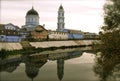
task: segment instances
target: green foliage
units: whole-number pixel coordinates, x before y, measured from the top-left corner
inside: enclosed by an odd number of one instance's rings
[[[107,1],[104,7],[104,11],[105,13],[104,18],[104,22],[105,26],[101,27],[105,30],[109,30],[115,28],[117,28],[119,26],[120,22],[120,0],[107,0]]]
[[[102,34],[100,35],[102,42],[101,40],[102,43],[100,47],[101,51],[101,52],[107,54],[105,53],[110,54],[116,53],[116,54],[120,52],[120,44],[119,46],[120,40],[120,30],[115,30],[117,31],[108,32],[104,34]]]
[[[103,32],[100,33],[101,42],[102,42],[101,46],[100,47],[100,51],[104,54],[110,54],[108,55],[113,54],[119,54],[120,50],[120,44],[119,46],[120,40],[120,0],[106,0],[106,3],[104,7],[104,13],[105,11],[104,20],[104,24],[106,25],[102,26]]]

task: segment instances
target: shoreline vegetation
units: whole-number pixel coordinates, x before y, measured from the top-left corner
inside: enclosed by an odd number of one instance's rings
[[[92,45],[82,45],[76,46],[77,45],[73,46],[68,46],[54,47],[40,48],[30,47],[28,48],[24,48],[19,50],[9,50],[1,49],[0,52],[0,57],[6,57],[10,55],[14,55],[21,54],[21,55],[32,54],[41,52],[45,51],[49,51],[49,50],[53,51],[59,49],[63,49],[74,48],[78,48],[83,47],[94,46]]]

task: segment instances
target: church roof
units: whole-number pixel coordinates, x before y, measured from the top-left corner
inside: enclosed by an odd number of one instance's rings
[[[62,5],[61,4],[60,9],[63,9]]]
[[[39,15],[37,11],[33,9],[35,8],[31,7],[33,8],[29,10],[26,15]]]
[[[60,9],[64,10],[62,5],[60,5],[59,9]]]

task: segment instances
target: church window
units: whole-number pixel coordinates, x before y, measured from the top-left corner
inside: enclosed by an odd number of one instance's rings
[[[4,38],[4,36],[1,36],[1,38]]]
[[[62,13],[62,16],[64,16],[64,13]]]
[[[64,24],[62,24],[63,29],[64,28]]]
[[[59,15],[60,17],[60,12]]]

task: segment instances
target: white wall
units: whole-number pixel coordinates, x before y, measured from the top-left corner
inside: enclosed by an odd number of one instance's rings
[[[49,35],[49,39],[68,39],[68,34],[63,32],[51,31],[50,30],[48,37]]]

